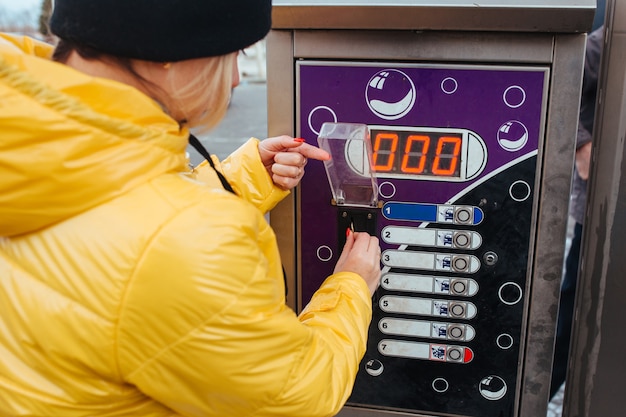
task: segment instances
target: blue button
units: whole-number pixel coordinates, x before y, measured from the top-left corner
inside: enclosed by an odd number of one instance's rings
[[[396,202],[389,202],[384,204],[382,211],[384,217],[391,220],[419,221],[424,222],[433,222],[437,221],[437,205],[431,204],[410,203]]]

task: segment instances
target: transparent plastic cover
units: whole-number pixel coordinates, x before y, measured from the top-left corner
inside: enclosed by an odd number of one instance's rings
[[[337,205],[368,207],[375,207],[378,203],[378,193],[372,165],[372,152],[368,126],[364,124],[352,123],[323,123],[318,138],[318,146],[330,153],[332,158],[328,161],[323,161],[334,200]]]

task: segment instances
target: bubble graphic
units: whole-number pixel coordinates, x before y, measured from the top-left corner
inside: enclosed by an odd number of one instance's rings
[[[499,143],[502,148],[508,151],[517,151],[526,145],[529,135],[525,125],[518,121],[513,120],[505,123],[499,128],[497,138]]]
[[[498,376],[492,375],[481,379],[479,386],[479,391],[483,397],[489,400],[494,401],[502,399],[505,395],[507,391],[507,385],[503,379]]]
[[[411,79],[404,73],[398,70],[392,69],[385,69],[374,75],[369,81],[366,90],[366,97],[367,103],[371,111],[382,119],[389,120],[395,120],[399,119],[405,115],[413,108],[416,98],[416,89]]]

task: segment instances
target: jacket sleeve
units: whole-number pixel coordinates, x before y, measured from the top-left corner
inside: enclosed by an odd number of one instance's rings
[[[602,50],[604,41],[604,26],[601,26],[588,36],[586,44],[584,67],[581,94],[581,98],[576,147],[577,149],[586,144],[592,141],[592,134],[595,115],[598,85],[598,81]]]
[[[213,200],[211,207],[196,207],[182,213],[165,226],[152,241],[128,289],[119,323],[118,340],[120,377],[135,385],[148,396],[184,416],[244,416],[248,417],[307,416],[331,416],[337,413],[350,394],[359,363],[364,353],[368,325],[371,318],[371,299],[365,282],[354,273],[340,273],[327,278],[300,318],[285,305],[282,272],[274,235],[260,212],[236,197],[221,193]]]
[[[255,206],[264,213],[269,211],[279,202],[288,195],[290,191],[285,191],[276,186],[267,172],[260,159],[258,148],[259,139],[251,138],[220,163],[216,157],[212,158],[216,168],[222,172],[238,195]],[[205,182],[217,182],[216,176],[209,164],[204,160],[196,169],[196,178]]]

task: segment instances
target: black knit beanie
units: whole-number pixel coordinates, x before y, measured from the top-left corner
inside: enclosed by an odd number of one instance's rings
[[[52,33],[61,38],[113,55],[129,58],[160,62],[168,62],[222,55],[242,49],[253,44],[266,36],[271,26],[271,0],[55,0],[50,24]]]

